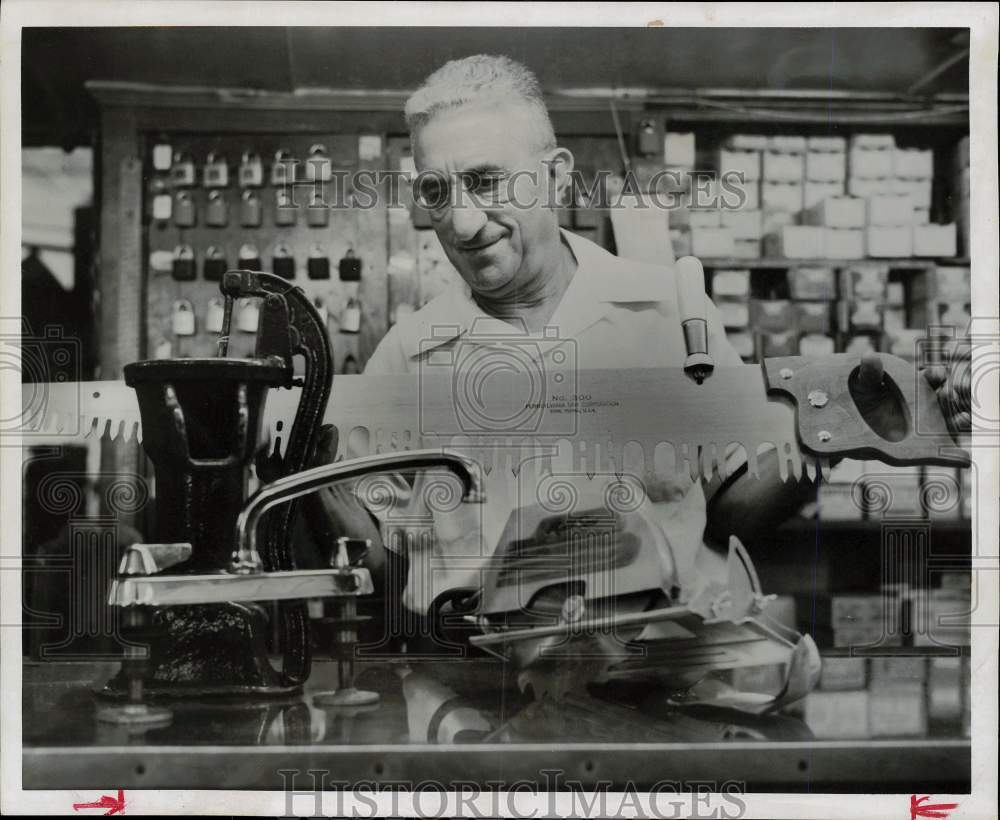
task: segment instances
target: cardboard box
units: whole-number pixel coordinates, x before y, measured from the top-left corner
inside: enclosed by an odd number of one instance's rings
[[[938,265],[930,272],[932,287],[927,295],[939,301],[947,301],[952,302],[967,301],[971,300],[971,273],[968,267],[955,267]]]
[[[963,673],[963,666],[959,657],[938,657],[929,659],[928,680],[927,684],[928,718],[932,721],[958,722],[961,718],[963,690],[969,685]]]
[[[923,257],[948,257],[957,255],[957,232],[955,223],[942,225],[930,224],[912,226],[913,255]]]
[[[747,239],[760,240],[763,235],[762,229],[763,222],[761,210],[721,210],[721,225],[732,230],[734,239]]]
[[[743,269],[720,269],[715,272],[711,279],[712,298],[724,297],[731,298],[748,299],[750,291],[750,271]]]
[[[864,690],[867,684],[867,660],[863,658],[837,657],[827,657],[822,660],[819,684],[820,689],[828,691],[841,691]]]
[[[766,209],[761,211],[762,215],[762,235],[766,236],[779,230],[786,225],[791,225],[795,224],[795,215],[789,211],[783,210]]]
[[[764,151],[768,146],[768,137],[764,135],[736,134],[727,138],[725,145],[728,149],[736,151]]]
[[[840,594],[831,596],[830,603],[831,626],[854,625],[876,621],[880,621],[882,616],[882,598],[875,594]]]
[[[721,149],[718,156],[718,169],[720,176],[729,173],[742,174],[743,181],[748,182],[759,181],[761,177],[761,153],[757,151],[736,151]]]
[[[760,182],[747,182],[736,187],[742,193],[743,197],[742,209],[747,210],[756,210],[760,208]]]
[[[834,196],[826,198],[815,204],[803,213],[803,224],[815,225],[832,228],[866,228],[866,200],[860,198],[844,196]]]
[[[799,338],[799,355],[811,357],[823,357],[835,354],[835,341],[833,337],[821,334],[805,334]]]
[[[696,163],[696,151],[695,134],[690,132],[667,132],[664,137],[664,163],[668,166],[683,168],[693,168]]]
[[[912,225],[914,207],[912,199],[908,194],[879,194],[869,198],[867,204],[867,222],[869,226],[891,226]]]
[[[889,150],[871,150],[860,148],[852,148],[848,154],[848,169],[851,177],[865,179],[879,179],[891,177],[893,173],[893,152]]]
[[[807,149],[806,137],[798,135],[775,135],[768,138],[767,149],[773,152],[786,153],[805,153]]]
[[[820,153],[811,151],[805,155],[805,178],[810,181],[821,182],[837,182],[843,184],[847,176],[846,156],[842,153]]]
[[[723,326],[728,329],[745,329],[749,323],[749,309],[747,303],[741,300],[723,299],[719,299],[715,301]]]
[[[805,172],[805,155],[800,153],[780,153],[772,151],[765,151],[762,158],[763,179],[768,182],[802,182]]]
[[[794,215],[803,209],[804,198],[803,186],[801,182],[780,182],[764,181],[761,185],[761,204],[764,210],[785,211]]]
[[[784,332],[794,327],[795,316],[792,303],[788,300],[775,300],[753,299],[750,303],[750,323],[755,331]]]
[[[895,137],[891,134],[856,134],[851,136],[849,146],[851,150],[857,149],[874,150],[883,150],[895,148]]]
[[[894,227],[880,226],[872,226],[866,229],[866,244],[867,256],[875,258],[903,258],[912,256],[913,244],[912,226],[898,226]]]
[[[756,239],[735,239],[734,246],[733,257],[739,259],[757,259],[761,258],[761,241]]]
[[[845,138],[837,136],[811,136],[807,138],[807,150],[810,152],[816,152],[845,153],[847,146]]]
[[[906,328],[906,316],[904,308],[886,306],[883,310],[883,331],[887,334],[897,332]]]
[[[793,330],[782,332],[767,332],[759,334],[761,345],[761,355],[767,357],[796,355],[798,347],[797,342],[797,333]]]
[[[734,238],[731,230],[724,228],[718,227],[716,228],[694,228],[690,230],[692,249],[692,255],[699,257],[725,257],[733,255],[734,248],[733,244]]]
[[[806,181],[804,185],[803,194],[803,207],[807,209],[812,207],[823,200],[830,197],[843,196],[845,189],[843,182],[824,182]]]
[[[849,177],[847,183],[847,193],[851,196],[858,197],[866,199],[872,196],[884,193],[894,193],[892,178],[872,179],[867,179],[855,177]]]
[[[887,352],[898,357],[911,361],[915,360],[919,344],[925,339],[926,333],[925,329],[905,328],[901,330],[887,331]]]
[[[817,302],[794,302],[795,323],[799,331],[806,334],[828,334],[831,330],[831,318],[830,303],[825,301]]]
[[[893,683],[894,684],[872,685],[869,690],[869,726],[872,737],[921,737],[927,734],[927,715],[923,684]]]
[[[865,257],[865,237],[863,229],[853,229],[823,228],[824,234],[824,257],[832,259],[857,260]]]
[[[913,219],[913,225],[922,225],[929,224],[930,220],[930,208],[914,208]]]
[[[869,300],[884,301],[886,296],[886,290],[889,274],[889,269],[887,265],[881,264],[866,263],[848,266],[840,270],[840,294],[842,299],[849,300]]]
[[[741,331],[728,332],[727,330],[726,335],[727,339],[738,354],[745,360],[754,358],[754,344],[752,334]]]
[[[894,193],[907,194],[911,197],[913,208],[930,209],[932,202],[932,184],[930,180],[903,180],[894,178],[891,182],[890,187],[890,191]]]
[[[837,295],[835,271],[831,268],[821,267],[798,267],[790,269],[787,273],[788,278],[789,292],[792,299],[810,301],[833,300]]]
[[[918,656],[884,656],[871,658],[871,680],[873,684],[887,682],[924,683],[927,676],[927,658]]]
[[[806,696],[804,707],[804,720],[817,739],[864,739],[870,737],[869,718],[869,693],[865,691],[813,691]]]
[[[776,232],[765,237],[765,243],[766,255],[771,256],[792,259],[803,259],[824,258],[824,229],[813,226],[786,225]]]
[[[929,180],[933,178],[933,150],[906,149],[896,148],[893,152],[893,173],[896,178],[920,180]]]

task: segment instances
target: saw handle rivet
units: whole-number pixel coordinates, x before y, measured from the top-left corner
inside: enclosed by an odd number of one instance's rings
[[[829,400],[829,396],[825,391],[817,389],[817,390],[810,391],[807,398],[811,406],[815,408],[821,408],[825,407]]]
[[[822,442],[828,442],[832,439],[832,435],[829,431],[825,430],[820,430],[817,435],[818,439]]]
[[[792,378],[794,374],[791,369],[786,367],[781,369],[779,372],[780,379],[788,380]]]

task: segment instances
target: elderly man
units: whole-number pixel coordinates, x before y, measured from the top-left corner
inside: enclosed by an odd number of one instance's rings
[[[366,374],[417,373],[433,353],[463,345],[483,348],[486,363],[489,347],[512,337],[531,341],[541,368],[554,367],[570,345],[578,368],[680,367],[686,354],[678,311],[673,269],[621,259],[585,239],[559,228],[553,205],[570,182],[573,154],[558,145],[536,78],[528,69],[506,57],[479,55],[450,62],[434,72],[405,105],[417,170],[416,200],[428,210],[435,232],[462,281],[392,327],[369,360]],[[422,612],[450,589],[477,586],[477,563],[470,556],[489,558],[519,497],[508,481],[492,477],[483,509],[434,510],[427,502],[424,475],[411,482],[396,476],[396,502],[378,507],[381,530],[356,499],[366,500],[365,485],[329,492],[337,529],[374,540],[373,566],[380,569],[381,536],[393,520],[433,520],[434,538],[412,541],[406,550],[410,570],[402,600],[410,609]],[[721,491],[675,475],[645,476],[648,516],[660,526],[670,547],[671,581],[690,592],[722,562],[703,543],[723,543],[731,532],[752,543],[799,503],[806,485],[791,487],[766,475],[777,476],[777,464],[763,460],[763,481],[740,474]],[[864,367],[865,400],[872,419],[894,424],[876,359]],[[728,342],[715,307],[708,303],[709,348],[719,366],[741,364],[741,359]],[[324,457],[329,458],[337,444],[328,437]]]

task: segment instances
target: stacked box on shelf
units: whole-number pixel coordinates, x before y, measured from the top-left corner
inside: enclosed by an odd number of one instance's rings
[[[717,270],[712,277],[711,286],[713,300],[718,310],[728,338],[730,342],[744,360],[752,360],[754,353],[753,339],[748,330],[749,320],[748,302],[750,290],[750,271],[743,269],[735,270]]]
[[[815,136],[807,138],[807,152],[805,162],[804,208],[808,209],[828,198],[844,195],[846,180],[846,142],[844,138],[833,136]]]
[[[802,224],[821,228],[823,232],[823,253],[826,258],[835,259],[856,260],[864,257],[864,230],[866,223],[866,202],[861,198],[837,195],[825,198],[815,203],[802,214]]]
[[[789,258],[817,258],[821,255],[811,231],[801,229],[795,224],[804,204],[805,169],[807,145],[806,137],[795,135],[778,135],[769,137],[762,155],[762,172],[761,195],[763,246],[765,255]]]
[[[953,165],[954,171],[953,179],[954,193],[954,200],[952,215],[957,227],[958,241],[958,251],[965,256],[970,256],[970,211],[971,183],[969,141],[969,137],[965,135],[955,148]]]
[[[792,314],[794,327],[798,336],[798,354],[810,356],[825,356],[835,351],[831,322],[831,303],[836,297],[835,275],[833,269],[801,267],[788,270],[788,289],[792,302]]]
[[[889,271],[887,266],[869,263],[855,263],[840,270],[840,299],[837,306],[838,324],[841,333],[846,340],[845,345],[850,344],[850,340],[867,334],[881,334],[883,325],[883,312]]]
[[[925,270],[922,275],[913,278],[911,284],[911,304],[914,315],[913,325],[924,325],[928,326],[950,324],[959,332],[964,331],[967,326],[967,318],[971,303],[971,273],[968,267],[938,265]],[[953,321],[943,322],[942,317],[946,317]]]
[[[946,573],[956,579],[950,582],[943,576],[941,588],[931,589],[929,594],[916,597],[913,603],[914,646],[932,646],[965,647],[971,645],[971,625],[972,611],[971,578],[970,573]]]

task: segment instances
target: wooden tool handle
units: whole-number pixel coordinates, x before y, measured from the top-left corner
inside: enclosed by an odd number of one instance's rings
[[[874,430],[864,418],[851,393],[849,380],[861,365],[860,355],[837,354],[817,359],[802,357],[780,357],[765,359],[762,363],[768,393],[783,393],[796,404],[797,432],[801,448],[818,456],[877,459],[900,467],[921,464],[962,467],[970,464],[969,455],[956,445],[949,430],[935,391],[917,371],[914,364],[894,356],[882,354],[880,358],[884,368],[883,385],[895,399],[905,417],[905,435],[897,442],[887,439]]]

